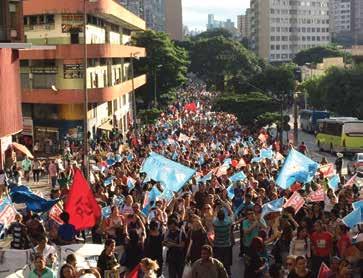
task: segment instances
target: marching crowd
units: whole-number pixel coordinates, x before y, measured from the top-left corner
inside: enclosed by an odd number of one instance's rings
[[[108,273],[122,273],[128,277],[159,277],[164,274],[168,278],[283,277],[348,277],[363,277],[363,226],[347,227],[342,220],[352,209],[352,204],[359,200],[359,187],[353,182],[344,187],[348,178],[341,175],[339,186],[335,189],[329,188],[327,174],[320,169],[309,184],[295,183],[290,187],[284,189],[275,184],[278,174],[292,146],[282,146],[265,130],[240,127],[235,116],[225,113],[212,111],[212,94],[206,92],[204,85],[198,81],[191,81],[179,95],[179,99],[162,114],[156,123],[132,129],[124,137],[116,131],[102,137],[90,141],[90,186],[103,215],[91,229],[78,232],[70,222],[70,214],[64,211],[59,215],[62,225],[50,217],[44,217],[31,211],[18,215],[7,231],[12,236],[11,249],[34,249],[34,268],[28,277],[56,277],[52,267],[57,258],[56,246],[90,242],[104,245],[104,249],[98,258],[97,268],[77,269],[77,258],[71,253],[59,268],[59,277],[72,278],[90,274],[96,277],[113,277]],[[187,182],[181,190],[166,198],[164,185],[150,179],[140,170],[144,161],[152,151],[195,170],[196,174]],[[82,168],[82,152],[66,146],[62,158],[52,160],[46,167],[49,176],[50,198],[62,200],[57,204],[61,209],[66,202],[76,167]],[[286,202],[296,192],[305,200],[300,207],[290,206],[264,212],[265,205],[282,198]],[[36,160],[31,161],[26,158],[22,163],[24,179],[28,182],[30,171],[34,173],[34,182],[38,182],[42,165]],[[308,198],[309,194],[319,189],[323,190],[324,198],[317,201]],[[244,273],[234,273],[231,269],[233,263],[244,264]],[[9,173],[9,177],[17,179],[21,175],[15,166]],[[274,154],[270,157],[261,157],[261,150],[270,148]],[[328,163],[323,160],[319,162],[322,166]],[[240,178],[230,179],[238,173]]]

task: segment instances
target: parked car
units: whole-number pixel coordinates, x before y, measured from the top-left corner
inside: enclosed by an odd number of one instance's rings
[[[359,173],[363,173],[363,153],[356,153],[353,158],[352,161],[349,162],[347,166],[348,174],[350,175],[354,174],[358,172]]]

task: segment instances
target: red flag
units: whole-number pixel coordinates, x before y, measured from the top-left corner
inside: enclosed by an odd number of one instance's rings
[[[79,169],[76,169],[74,177],[73,182],[70,188],[69,194],[65,206],[65,211],[69,213],[70,217],[70,224],[73,224],[77,230],[83,230],[88,228],[92,228],[101,215],[101,211],[100,207],[95,199],[92,191],[83,175]]]
[[[303,197],[296,191],[294,193],[283,206],[284,208],[289,207],[293,207],[295,211],[295,215],[298,212],[305,203],[305,201]]]
[[[134,269],[126,275],[126,278],[137,278],[140,270],[141,268],[139,263],[135,268],[134,266]]]
[[[319,168],[320,173],[322,173],[324,177],[329,177],[334,175],[335,173],[334,168],[334,164],[332,163],[328,163],[328,164],[320,166],[320,170]]]
[[[300,183],[296,182],[291,186],[290,191],[293,192],[298,191],[302,189],[302,185]]]
[[[331,272],[330,268],[323,262],[322,263],[319,270],[318,277],[319,278],[328,278],[330,276]]]
[[[197,108],[197,106],[194,102],[190,102],[192,103],[189,103],[184,106],[184,110],[195,112],[196,112]]]
[[[238,162],[237,160],[232,160],[231,165],[235,168],[237,168]]]

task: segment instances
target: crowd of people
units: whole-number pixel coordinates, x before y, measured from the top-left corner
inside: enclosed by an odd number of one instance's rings
[[[72,278],[90,274],[96,277],[110,277],[109,272],[123,273],[132,277],[159,277],[163,275],[170,278],[273,277],[317,277],[323,266],[328,268],[327,277],[363,277],[363,227],[349,228],[340,220],[352,210],[352,203],[359,199],[359,187],[355,184],[344,187],[346,179],[339,168],[340,184],[336,191],[328,187],[327,179],[322,172],[317,172],[312,182],[301,186],[297,184],[285,190],[276,185],[276,179],[286,156],[293,146],[282,146],[265,130],[246,128],[239,125],[236,117],[230,114],[212,111],[213,94],[206,92],[204,84],[194,80],[187,84],[178,96],[178,100],[166,110],[154,124],[131,129],[125,137],[115,131],[106,136],[90,141],[90,186],[99,205],[103,208],[110,207],[110,213],[104,215],[90,231],[77,231],[70,221],[68,212],[60,214],[63,224],[28,211],[24,215],[18,214],[8,231],[12,236],[11,248],[18,249],[34,248],[34,268],[29,277],[56,277],[52,268],[57,258],[56,245],[91,242],[104,245],[104,249],[98,258],[97,267],[84,270],[77,268],[77,258],[71,253],[59,268],[59,277]],[[171,199],[155,198],[149,204],[145,199],[155,187],[162,193],[165,186],[150,179],[139,170],[150,152],[158,153],[169,159],[196,170],[196,174]],[[66,148],[62,157],[51,161],[47,167],[51,199],[60,198],[60,207],[66,202],[75,167],[82,167],[82,152]],[[295,190],[307,201],[298,212],[291,207],[266,214],[262,213],[265,204],[283,197],[288,200]],[[40,162],[26,158],[22,163],[23,178],[28,182],[30,171],[34,173],[34,182],[39,182]],[[325,199],[319,202],[309,202],[307,195],[319,187],[324,189]],[[274,152],[273,158],[258,159],[261,149],[271,147]],[[243,264],[244,273],[232,273],[232,264]],[[233,182],[229,178],[242,170],[245,177]],[[20,175],[15,167],[10,174],[16,177]]]

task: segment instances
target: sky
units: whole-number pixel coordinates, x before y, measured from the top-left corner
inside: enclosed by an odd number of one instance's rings
[[[216,20],[225,20],[229,18],[236,24],[237,19],[237,15],[244,14],[245,10],[249,7],[250,0],[182,0],[183,6],[183,24],[188,26],[189,30],[199,29],[201,30],[205,30],[208,19],[208,14],[214,14]]]

